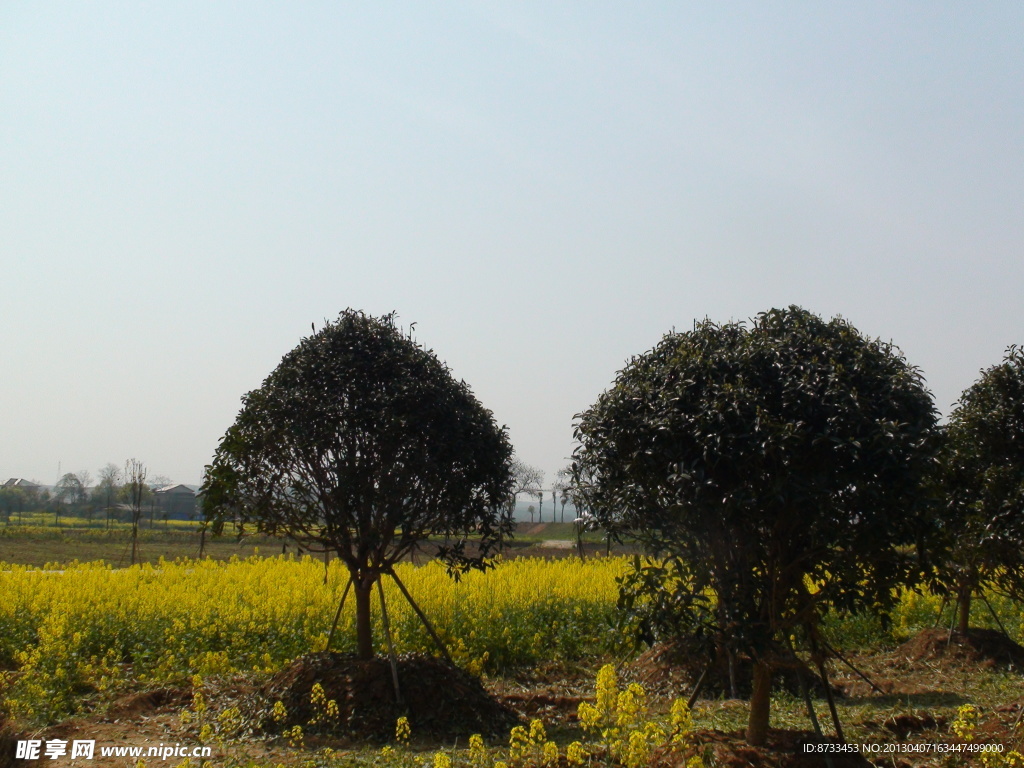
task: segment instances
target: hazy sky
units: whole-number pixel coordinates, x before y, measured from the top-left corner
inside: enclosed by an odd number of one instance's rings
[[[1024,343],[1024,5],[1019,2],[691,3],[674,2],[66,3],[0,1],[0,474],[54,483],[58,474],[136,458],[177,482],[196,483],[241,401],[304,335],[348,306],[379,314],[395,310],[506,425],[521,458],[554,474],[572,452],[572,416],[592,404],[629,357],[697,319],[746,319],[770,307],[797,304],[825,316],[844,315],[865,333],[894,341],[924,373],[941,412],[1012,343]]]

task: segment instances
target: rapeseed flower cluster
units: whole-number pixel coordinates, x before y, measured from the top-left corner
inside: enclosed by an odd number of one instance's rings
[[[480,734],[471,735],[466,751],[438,751],[433,755],[432,768],[552,768],[596,765],[603,752],[604,764],[616,768],[644,768],[649,765],[657,749],[675,754],[692,746],[692,720],[686,703],[679,700],[671,707],[668,724],[649,715],[644,687],[634,683],[620,690],[613,665],[605,665],[597,676],[595,703],[582,702],[579,707],[579,719],[584,731],[595,734],[603,743],[596,751],[576,740],[562,748],[549,737],[542,720],[532,719],[528,726],[518,725],[510,729],[507,750],[488,750]],[[408,720],[402,716],[396,723],[396,748],[386,747],[377,755],[388,765],[408,766],[408,743],[411,731]],[[705,768],[701,756],[693,755],[680,764],[688,768]]]
[[[1007,750],[981,750],[970,754],[978,759],[982,768],[1021,768],[1024,764],[1024,755],[1016,749],[1011,748]],[[975,742],[977,729],[980,719],[980,713],[974,705],[966,704],[958,708],[957,715],[951,725],[951,729],[954,735],[963,741],[970,743]]]
[[[677,749],[687,746],[687,737],[692,727],[690,712],[685,702],[676,699],[670,711],[671,730],[667,731],[660,721],[649,717],[646,692],[639,683],[632,683],[620,690],[614,666],[609,664],[602,667],[597,676],[595,703],[581,702],[578,709],[578,718],[584,731],[599,735],[611,763],[629,768],[642,768],[647,765],[656,749]],[[703,768],[703,760],[695,756],[686,761],[687,768]]]

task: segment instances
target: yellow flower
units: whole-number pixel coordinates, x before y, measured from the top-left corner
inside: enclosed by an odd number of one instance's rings
[[[542,764],[546,766],[557,766],[559,757],[559,750],[557,744],[553,741],[547,741],[544,745],[542,751]]]
[[[272,717],[275,722],[280,723],[284,721],[287,717],[287,710],[282,701],[278,700],[273,704]]]
[[[597,677],[597,688],[596,692],[597,702],[597,709],[602,717],[607,717],[614,709],[618,698],[617,683],[617,678],[614,666],[606,663],[600,670]]]
[[[646,714],[646,695],[644,689],[638,683],[631,683],[626,690],[619,693],[616,700],[616,724],[621,727],[626,727],[638,725]]]
[[[577,715],[583,729],[587,731],[593,731],[598,728],[601,718],[601,714],[595,706],[587,702],[581,702],[578,707]]]
[[[672,741],[679,744],[692,729],[693,725],[691,712],[686,702],[677,698],[673,703],[670,712],[670,721],[673,728]]]
[[[472,734],[469,740],[469,757],[470,763],[473,768],[485,768],[487,761],[487,751],[481,734]]]
[[[582,744],[578,741],[574,741],[567,746],[566,751],[566,760],[569,765],[581,766],[589,755],[584,749]]]
[[[538,719],[533,719],[530,724],[529,739],[532,745],[538,745],[545,741],[546,737],[544,726],[542,721]]]
[[[511,762],[515,764],[522,760],[529,750],[530,742],[526,729],[521,726],[515,726],[510,730],[509,747],[509,757]]]
[[[978,712],[974,706],[969,704],[965,704],[958,709],[957,716],[952,725],[952,729],[956,736],[968,742],[973,741],[974,737],[974,733],[978,720]]]
[[[407,746],[411,735],[411,729],[409,721],[407,717],[403,716],[396,719],[395,738],[398,743],[404,746]]]

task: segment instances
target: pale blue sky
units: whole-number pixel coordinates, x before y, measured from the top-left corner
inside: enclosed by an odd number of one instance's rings
[[[1024,342],[1020,297],[1024,276],[1024,4],[1006,3],[441,3],[64,3],[0,1],[0,321],[4,345],[0,395],[0,474],[54,483],[58,474],[136,457],[176,482],[196,483],[244,394],[258,384],[311,327],[350,305],[378,315],[394,309],[508,427],[521,458],[554,474],[572,452],[572,416],[590,405],[628,358],[701,317],[725,322],[795,302],[827,317],[840,313],[868,334],[893,341],[923,370],[942,413],[1009,344]]]

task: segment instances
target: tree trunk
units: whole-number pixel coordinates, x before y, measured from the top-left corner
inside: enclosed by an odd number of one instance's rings
[[[747,743],[753,746],[763,746],[766,742],[769,723],[771,689],[772,685],[772,670],[769,664],[763,661],[755,661],[753,671],[753,682],[748,723],[746,734]]]
[[[357,658],[361,660],[368,660],[373,658],[372,626],[371,621],[371,596],[373,583],[372,579],[367,582],[366,577],[356,577],[353,582],[355,600],[356,614]]]
[[[958,631],[965,636],[969,628],[969,614],[971,603],[972,590],[968,587],[959,589],[957,601],[958,611]]]

